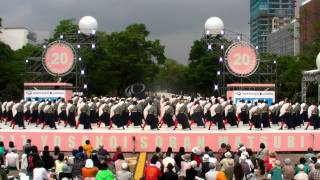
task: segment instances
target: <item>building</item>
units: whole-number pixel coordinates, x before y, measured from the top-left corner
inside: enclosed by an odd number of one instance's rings
[[[27,44],[31,44],[35,45],[36,43],[36,34],[28,29],[23,27],[18,27],[14,28],[0,28],[0,41],[4,42],[4,43],[9,45],[12,50],[16,50],[20,49]]]
[[[301,7],[300,8],[300,45],[302,50],[302,52],[305,45],[312,42],[316,33],[319,33],[320,13],[320,1],[318,0],[307,0],[303,2]]]
[[[277,28],[274,28],[272,32],[267,38],[267,52],[273,54],[280,56],[287,56],[285,55],[294,56],[300,54],[299,24],[297,20],[293,20],[292,22],[288,24],[284,24],[281,26],[277,26]]]
[[[277,26],[281,26],[281,23],[289,22],[294,16],[295,10],[295,6],[296,0],[250,0],[250,37],[251,43],[259,48],[260,53],[267,53],[267,39],[268,35],[272,32],[272,28]]]

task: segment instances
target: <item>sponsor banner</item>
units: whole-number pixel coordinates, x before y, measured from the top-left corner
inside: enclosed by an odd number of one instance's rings
[[[50,100],[54,100],[60,97],[61,98],[66,98],[67,93],[68,95],[68,90],[24,90],[24,99],[28,99],[29,98],[33,100],[37,97],[40,100],[48,99]]]
[[[270,106],[273,103],[271,102],[275,102],[275,91],[245,91],[238,90],[234,91],[227,91],[228,97],[232,97],[235,103],[239,103],[239,101],[243,99],[243,100],[248,101],[254,102],[260,100],[267,101]]]
[[[320,142],[320,132],[316,131],[302,132],[283,132],[279,133],[265,132],[235,133],[192,133],[194,132],[186,133],[171,133],[165,133],[161,132],[157,133],[153,132],[141,133],[109,132],[88,132],[84,131],[64,132],[54,132],[46,131],[40,132],[13,131],[1,132],[0,137],[0,141],[3,141],[5,145],[10,141],[14,141],[16,146],[20,151],[28,138],[32,139],[32,144],[37,145],[39,149],[43,149],[44,145],[48,145],[52,151],[55,146],[59,146],[62,151],[71,151],[78,148],[79,145],[83,144],[88,138],[96,149],[101,145],[110,151],[115,151],[116,147],[121,146],[124,152],[132,152],[134,147],[137,152],[153,152],[156,147],[167,149],[167,147],[172,147],[176,152],[182,146],[186,148],[187,151],[191,151],[192,148],[196,146],[202,149],[207,146],[214,150],[219,149],[221,143],[231,144],[232,148],[237,148],[240,143],[244,143],[246,147],[251,148],[255,151],[259,151],[259,144],[262,142],[266,144],[267,148],[271,151],[291,152],[294,151],[306,151],[310,146],[316,151],[320,151],[320,144],[315,142]]]

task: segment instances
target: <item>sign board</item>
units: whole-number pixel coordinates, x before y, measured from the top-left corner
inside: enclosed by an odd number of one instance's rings
[[[72,97],[72,90],[34,90],[28,89],[30,90],[24,90],[24,98],[25,100],[28,99],[34,100],[36,97],[40,100],[44,100],[46,99],[51,100],[51,101],[56,99],[60,97],[61,98],[63,98],[67,100],[70,99],[70,92]]]
[[[259,62],[258,55],[255,49],[252,45],[245,42],[236,42],[229,47],[226,52],[226,59],[225,57],[226,62],[226,66],[229,72],[236,76],[241,77],[246,77],[252,75],[257,69],[259,65]]]
[[[240,100],[245,100],[246,102],[251,101],[251,102],[255,102],[259,100],[267,101],[270,106],[274,101],[275,103],[275,91],[250,91],[240,90],[236,90],[234,91],[228,91],[227,94],[228,98],[231,97],[234,101],[234,103],[238,104]]]
[[[68,43],[64,41],[57,41],[50,44],[49,44],[47,48],[43,54],[43,58],[42,62],[44,67],[48,73],[54,76],[62,76],[66,75],[72,71],[74,69],[76,61],[75,59],[76,57],[75,52],[72,46]]]

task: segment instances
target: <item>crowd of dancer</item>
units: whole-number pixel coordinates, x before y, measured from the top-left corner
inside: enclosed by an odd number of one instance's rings
[[[121,147],[117,147],[115,153],[109,153],[102,144],[95,150],[88,139],[70,154],[61,153],[59,147],[54,147],[54,151],[49,151],[49,146],[44,146],[43,150],[39,150],[29,138],[23,148],[23,152],[19,154],[13,142],[9,142],[9,146],[5,146],[0,140],[0,178],[4,179],[11,176],[17,177],[19,173],[19,179],[48,180],[54,179],[65,180],[74,179],[78,180],[82,179],[111,180],[131,180],[135,179],[152,180],[251,180],[260,179],[283,180],[320,180],[320,153],[316,154],[310,147],[307,153],[294,159],[286,158],[280,158],[276,152],[270,152],[264,143],[260,143],[260,149],[255,153],[249,148],[242,144],[237,147],[233,148],[228,144],[222,143],[219,149],[212,150],[209,146],[202,149],[194,146],[190,152],[186,152],[184,147],[180,147],[178,152],[174,152],[170,146],[164,153],[159,147],[147,157],[146,162],[137,162],[144,163],[144,172],[141,178],[135,174],[134,164],[125,157],[130,155],[122,152]]]
[[[254,127],[256,129],[270,128],[272,126],[279,126],[279,130],[285,127],[289,129],[294,129],[305,125],[305,129],[312,125],[316,129],[320,128],[319,109],[316,103],[309,105],[305,103],[291,102],[287,99],[273,104],[269,106],[267,102],[260,100],[253,102],[241,100],[239,103],[235,104],[231,98],[215,97],[208,98],[198,97],[197,98],[178,96],[173,96],[169,98],[163,97],[148,97],[144,99],[133,98],[103,97],[95,97],[91,98],[75,96],[67,102],[62,97],[52,101],[48,100],[39,100],[38,98],[18,101],[11,101],[11,100],[0,102],[0,120],[14,129],[17,124],[21,129],[25,129],[25,124],[34,124],[41,127],[42,129],[48,126],[52,129],[57,129],[56,124],[64,123],[65,126],[70,126],[77,129],[81,123],[85,129],[92,129],[92,124],[96,123],[99,127],[103,124],[110,129],[114,126],[125,129],[130,126],[139,126],[143,129],[148,125],[153,129],[158,130],[164,125],[177,130],[179,123],[183,129],[191,129],[192,124],[206,128],[207,124],[209,131],[214,124],[219,129],[226,129],[226,124],[237,127],[241,124],[245,126],[248,125],[250,130]]]

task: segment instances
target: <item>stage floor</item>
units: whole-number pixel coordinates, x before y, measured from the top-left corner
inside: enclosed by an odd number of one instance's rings
[[[193,126],[191,130],[183,130],[179,127],[176,131],[172,128],[168,128],[164,125],[160,130],[152,130],[147,126],[144,131],[139,127],[130,126],[124,130],[121,128],[114,128],[110,130],[103,126],[99,128],[94,124],[92,130],[86,130],[80,125],[79,129],[75,129],[70,127],[66,127],[62,124],[59,125],[57,130],[51,130],[48,126],[44,129],[38,128],[33,124],[27,125],[27,129],[23,130],[17,127],[13,129],[1,122],[0,139],[4,141],[6,146],[9,140],[14,141],[18,149],[21,149],[26,139],[31,138],[32,142],[41,148],[48,144],[52,150],[54,146],[58,146],[64,151],[70,151],[76,148],[89,138],[93,145],[97,147],[102,144],[110,151],[114,151],[117,146],[122,146],[123,150],[129,152],[134,150],[138,152],[146,151],[151,153],[158,146],[164,150],[169,146],[176,150],[181,146],[185,147],[188,152],[195,146],[202,148],[209,145],[215,152],[223,142],[231,144],[232,148],[236,148],[240,143],[244,143],[247,147],[251,148],[255,151],[259,150],[259,143],[264,142],[270,150],[286,152],[295,151],[306,151],[308,147],[312,147],[316,150],[320,150],[320,130],[313,130],[313,126],[304,131],[304,127],[299,127],[295,130],[279,130],[279,126],[275,126],[271,128],[266,128],[262,130],[248,130],[249,126],[240,125],[239,128],[227,126],[227,130],[217,130],[216,126],[211,129]]]

